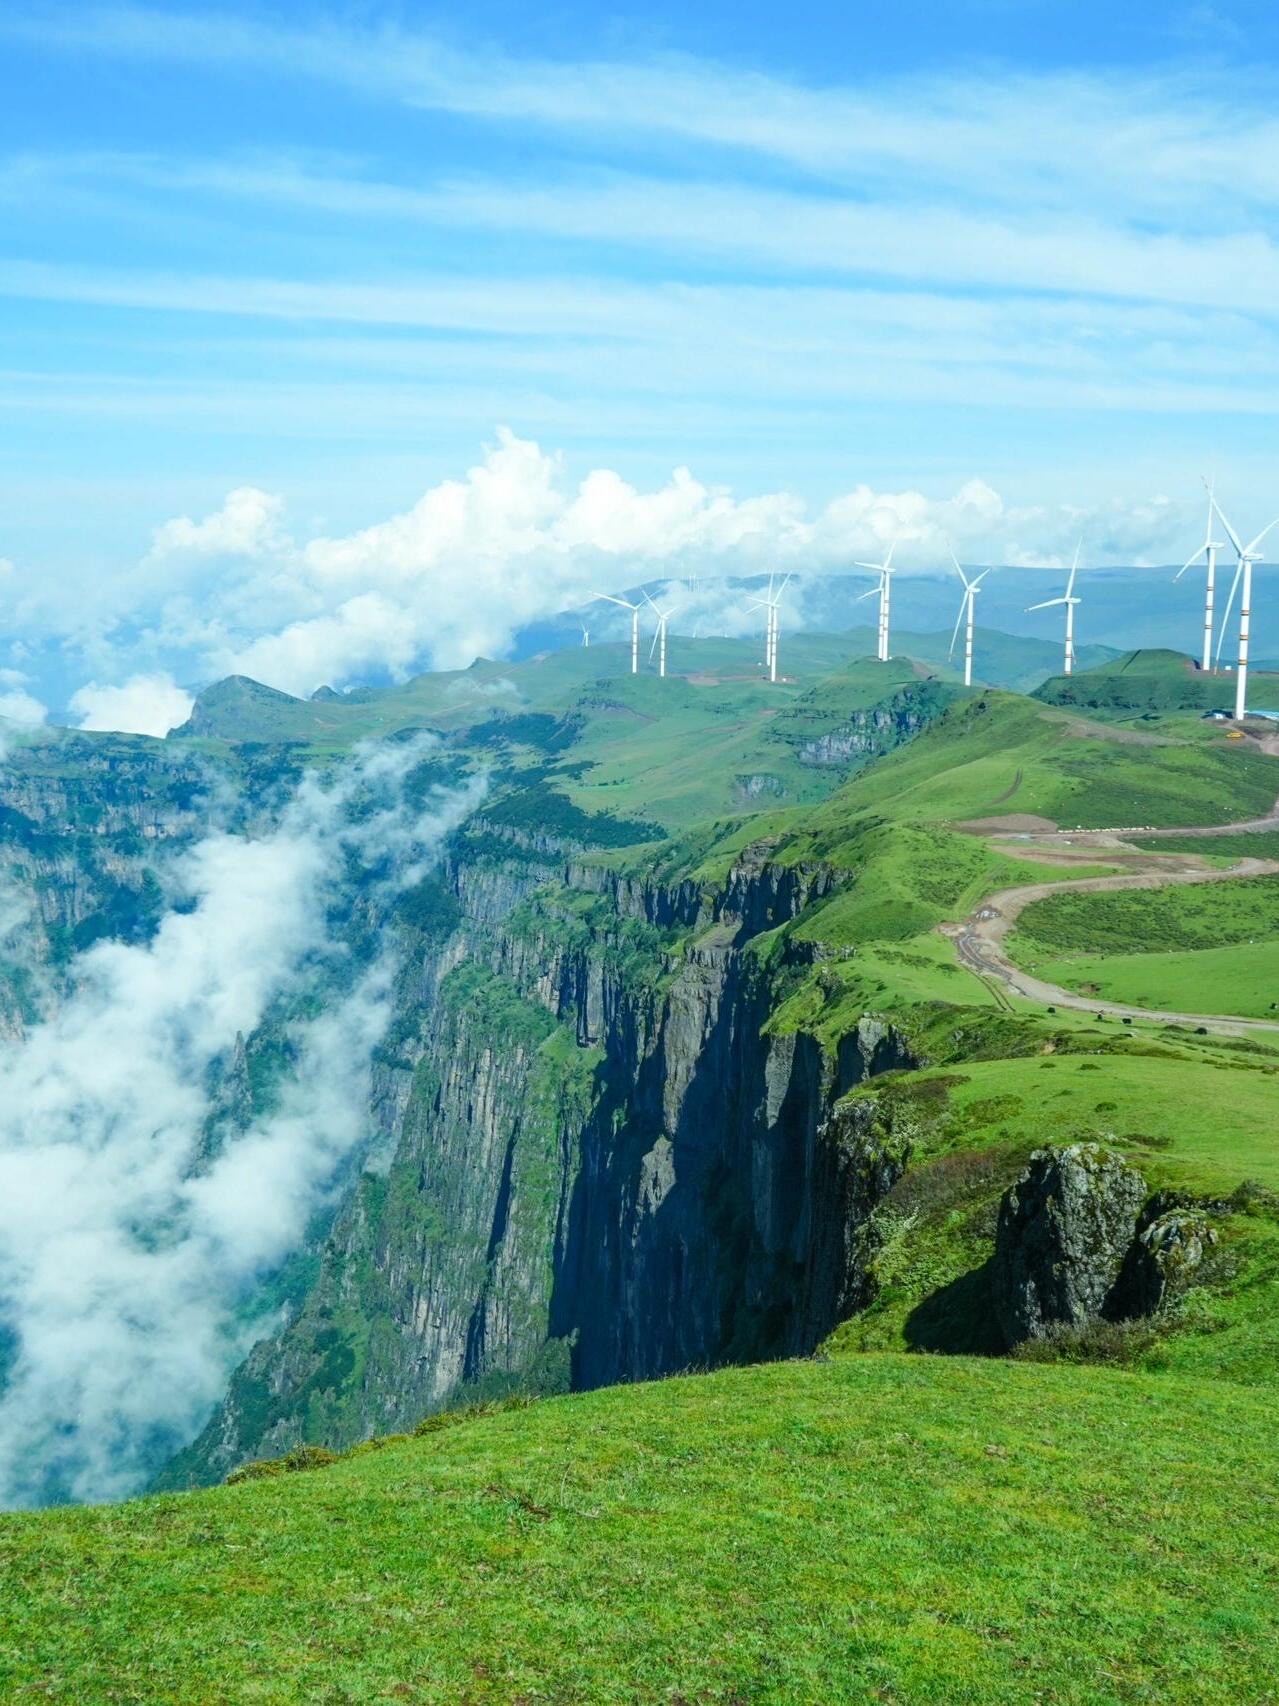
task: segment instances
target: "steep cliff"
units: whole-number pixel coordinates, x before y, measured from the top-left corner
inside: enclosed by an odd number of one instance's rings
[[[831,1053],[805,1032],[773,1032],[769,1022],[795,973],[784,927],[832,889],[829,869],[777,862],[767,841],[747,848],[717,884],[610,867],[536,835],[498,834],[481,819],[455,840],[428,929],[404,922],[396,1019],[378,1065],[390,1161],[363,1176],[321,1250],[316,1278],[293,1318],[253,1351],[204,1434],[164,1477],[169,1484],[221,1475],[236,1462],[307,1440],[339,1444],[410,1423],[431,1408],[524,1385],[542,1390],[652,1377],[685,1367],[805,1352],[862,1294],[855,1229],[902,1169],[904,1156],[831,1112],[838,1096],[870,1073],[910,1063],[904,1039],[868,1019]]]
[[[192,753],[176,754],[158,741],[114,736],[86,737],[59,731],[9,746],[0,765],[0,844],[5,862],[0,887],[0,1037],[18,1037],[57,992],[77,952],[102,939],[144,941],[155,928],[163,907],[155,863],[164,848],[181,844],[207,825],[210,803],[220,784],[215,769]]]

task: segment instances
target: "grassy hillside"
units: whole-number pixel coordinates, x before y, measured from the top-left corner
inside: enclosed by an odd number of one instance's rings
[[[1272,1686],[1279,1637],[1271,1403],[1266,1395],[1205,1381],[1180,1381],[1173,1404],[1161,1378],[1099,1370],[891,1356],[782,1364],[606,1391],[486,1416],[309,1472],[119,1507],[0,1519],[0,1678],[6,1697],[70,1701],[747,1701],[1074,1702],[1263,1700]]]
[[[1246,821],[1267,812],[1274,804],[1279,773],[1275,760],[1195,725],[1147,735],[1119,729],[1009,695],[989,694],[957,707],[913,743],[834,797],[813,821],[826,824],[848,816],[875,813],[894,821],[961,821],[1032,813],[1066,828],[1197,825]]]
[[[1183,711],[1233,710],[1235,681],[1229,672],[1205,671],[1187,655],[1169,650],[1142,648],[1078,669],[1071,676],[1053,675],[1036,689],[1035,697],[1059,707],[1081,709],[1095,716],[1123,718]],[[1258,670],[1253,675],[1257,703],[1279,702],[1279,680]]]
[[[1060,894],[1034,903],[1022,913],[1007,946],[1018,963],[1042,979],[1111,1000],[1156,1008],[1269,1016],[1279,1000],[1279,876],[1264,877],[1156,891]]]

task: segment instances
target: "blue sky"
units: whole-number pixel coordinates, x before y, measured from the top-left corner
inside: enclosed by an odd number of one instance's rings
[[[1268,518],[1275,445],[1279,120],[1271,113],[1279,15],[1263,4],[1101,6],[991,0],[960,4],[595,9],[587,7],[36,7],[18,1],[0,20],[0,540],[13,691],[62,704],[77,689],[254,667],[290,687],[499,649],[512,626],[610,571],[617,583],[697,567],[839,566],[898,533],[906,566],[929,567],[950,539],[976,559],[1057,563],[1083,531],[1088,562],[1170,561],[1198,543],[1198,475],[1211,463],[1243,529]]]

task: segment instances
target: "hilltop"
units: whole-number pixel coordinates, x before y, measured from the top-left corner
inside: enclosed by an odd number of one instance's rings
[[[1079,708],[1096,715],[1121,717],[1193,711],[1234,710],[1234,680],[1231,671],[1204,671],[1196,661],[1180,652],[1149,648],[1129,652],[1077,670],[1070,676],[1053,676],[1036,688],[1034,696],[1049,704]],[[1252,674],[1252,692],[1258,702],[1279,704],[1279,678],[1258,669]]]

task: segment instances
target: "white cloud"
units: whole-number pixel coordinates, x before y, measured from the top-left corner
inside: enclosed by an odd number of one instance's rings
[[[524,624],[587,601],[593,593],[694,574],[710,578],[780,569],[796,573],[839,573],[897,540],[897,561],[907,571],[945,566],[951,547],[973,560],[1049,565],[1068,556],[1080,531],[1087,533],[1091,560],[1166,561],[1177,555],[1189,512],[1161,497],[1136,507],[1112,504],[1088,513],[1067,507],[1009,507],[988,483],[973,477],[948,496],[858,485],[813,514],[797,495],[783,491],[743,497],[701,482],[684,467],[654,490],[642,491],[611,470],[598,469],[574,484],[559,458],[505,430],[466,476],[431,487],[410,509],[354,533],[295,543],[279,530],[274,548],[248,563],[220,562],[199,598],[171,601],[158,611],[146,642],[158,651],[176,643],[199,648],[198,674],[243,673],[300,695],[385,672],[401,678],[418,667],[462,668],[478,656],[501,657]],[[601,611],[594,625],[606,632],[612,619]]]
[[[25,727],[31,727],[43,724],[47,716],[47,708],[27,690],[27,677],[23,672],[10,669],[0,669],[0,719]]]
[[[121,685],[103,685],[93,682],[79,688],[71,698],[69,709],[80,718],[79,726],[85,730],[133,733],[162,737],[187,720],[194,702],[191,694],[178,686],[168,674],[136,674]]]
[[[236,17],[123,6],[60,10],[36,20],[13,14],[4,29],[73,49],[164,61],[249,65],[257,73],[321,79],[376,100],[464,114],[476,120],[600,138],[676,139],[782,163],[822,180],[882,188],[909,182],[987,199],[1076,202],[1083,183],[1093,204],[1113,202],[1142,209],[1274,200],[1279,137],[1265,77],[1215,63],[1109,72],[942,69],[841,85],[761,73],[687,55],[655,54],[622,60],[516,57],[423,32],[380,25],[345,28],[308,21],[306,29]]]
[[[102,943],[79,957],[76,990],[59,1011],[0,1053],[0,1318],[18,1334],[18,1354],[0,1398],[0,1504],[26,1504],[54,1494],[92,1500],[124,1495],[199,1426],[247,1343],[270,1323],[241,1319],[254,1282],[297,1244],[345,1158],[369,1142],[368,1059],[387,1019],[390,966],[383,960],[361,972],[328,924],[349,857],[395,870],[369,898],[416,879],[444,833],[476,800],[468,791],[416,815],[400,799],[399,781],[421,752],[412,746],[376,750],[327,784],[309,777],[274,829],[254,840],[216,832],[181,855],[170,877],[191,910],[168,913],[150,946]],[[212,1073],[284,998],[310,989],[317,970],[345,992],[317,1017],[285,1024],[296,1062],[272,1110],[203,1153]]]
[[[282,544],[278,529],[283,509],[283,499],[253,487],[241,487],[229,493],[220,509],[198,522],[184,516],[168,520],[154,531],[152,556],[191,555],[198,556],[257,555]]]

